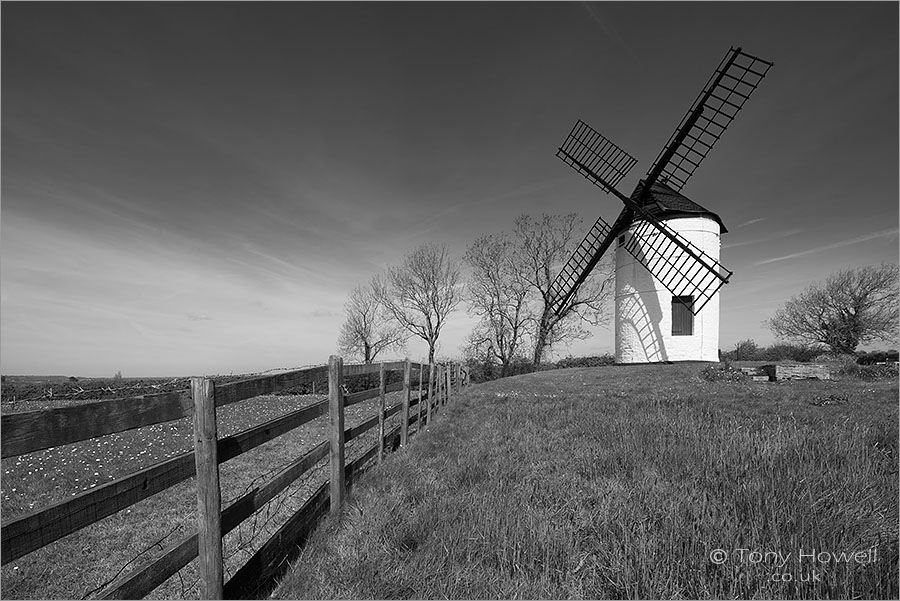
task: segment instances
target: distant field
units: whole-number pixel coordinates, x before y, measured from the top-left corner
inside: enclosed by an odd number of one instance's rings
[[[275,593],[283,598],[898,598],[898,394],[896,381],[707,382],[697,377],[703,365],[662,366],[579,368],[529,374],[469,387],[426,435],[414,438],[407,449],[366,474],[355,487],[341,519],[329,519],[320,527]]]

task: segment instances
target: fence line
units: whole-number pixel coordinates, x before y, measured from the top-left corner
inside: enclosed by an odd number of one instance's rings
[[[371,459],[382,460],[384,444],[403,447],[408,443],[410,425],[417,423],[417,433],[432,420],[432,412],[448,402],[453,380],[457,393],[468,381],[468,373],[459,365],[443,367],[432,364],[403,362],[344,365],[340,357],[332,357],[328,365],[215,385],[210,378],[193,378],[191,394],[179,391],[3,416],[3,458],[191,416],[194,422],[195,449],[120,478],[63,501],[2,523],[2,561],[3,565],[196,475],[198,496],[198,531],[167,547],[162,556],[109,584],[101,598],[142,598],[199,555],[201,592],[204,598],[253,594],[262,580],[270,577],[292,545],[287,541],[303,542],[327,506],[339,512],[346,488]],[[326,414],[330,425],[328,438],[286,466],[267,482],[243,495],[223,510],[218,478],[218,465]],[[222,536],[236,528],[328,455],[332,475],[283,526],[227,582],[223,582]],[[215,408],[328,378],[328,398],[228,437],[216,437]],[[342,417],[345,408],[380,396],[378,414],[346,429]],[[378,442],[350,464],[344,464],[344,446],[374,427],[378,427]],[[344,377],[378,373],[378,387],[347,394],[342,386]],[[385,394],[401,390],[401,401],[386,409]],[[385,419],[401,413],[400,424],[385,433]],[[386,373],[403,371],[402,381],[386,385]],[[412,369],[419,371],[418,395],[412,399]]]
[[[35,451],[192,416],[194,409],[190,391],[186,390],[102,401],[81,405],[44,410],[0,415],[0,428],[4,432],[0,443],[0,457],[5,458]],[[291,372],[236,381],[219,385],[216,396],[217,407],[324,379],[327,375],[327,367],[315,367]],[[369,373],[363,370],[353,370],[362,373]]]

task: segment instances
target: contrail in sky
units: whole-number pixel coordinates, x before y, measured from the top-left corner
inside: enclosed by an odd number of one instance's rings
[[[763,221],[767,219],[766,217],[763,217],[759,218],[755,218],[740,224],[740,225],[736,226],[736,229],[739,228]]]
[[[604,21],[595,11],[591,6],[589,2],[581,2],[582,7],[586,10],[589,15],[599,26],[605,35],[612,41],[618,45],[622,46],[635,60],[639,59],[633,50],[618,33],[617,31],[607,25]]]
[[[755,263],[755,265],[762,265],[775,262],[794,258],[826,250],[844,247],[873,239],[897,234],[900,229],[896,227],[878,231],[846,240],[796,253]]]
[[[725,243],[721,245],[721,248],[725,249],[767,242],[777,239],[793,236],[802,232],[805,230],[799,229],[793,229],[775,233],[768,237],[764,238],[731,243]]]

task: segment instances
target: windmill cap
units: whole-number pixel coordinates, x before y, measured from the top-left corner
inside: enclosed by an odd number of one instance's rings
[[[651,187],[648,199],[641,205],[649,214],[662,219],[668,219],[682,217],[689,217],[706,216],[717,222],[720,226],[721,233],[727,233],[727,229],[719,216],[683,195],[663,182],[657,181]],[[646,181],[641,179],[631,196],[631,200],[638,201],[643,191]]]

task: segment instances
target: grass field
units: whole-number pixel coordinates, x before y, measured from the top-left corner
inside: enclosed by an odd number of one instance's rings
[[[896,381],[707,382],[697,377],[700,365],[582,368],[529,374],[469,387],[426,435],[414,438],[408,448],[366,474],[354,488],[342,517],[324,521],[275,593],[280,598],[898,598],[898,394]]]
[[[105,583],[161,555],[163,550],[196,529],[196,494],[192,478],[2,567],[2,599],[90,598]],[[187,418],[2,460],[2,515],[4,521],[45,506],[186,451],[192,450],[192,426]],[[223,507],[327,438],[327,416],[315,420],[220,465]],[[304,501],[327,476],[327,460],[318,465],[225,538],[226,578],[235,572]],[[219,437],[234,434],[321,400],[313,396],[265,396],[218,408]],[[198,598],[196,560],[153,592],[148,598]],[[347,408],[345,418],[347,428],[377,414],[378,398]],[[376,442],[377,427],[348,443],[347,460],[355,459]],[[400,402],[400,393],[388,394],[388,407]],[[386,421],[387,431],[399,423],[399,413]]]

